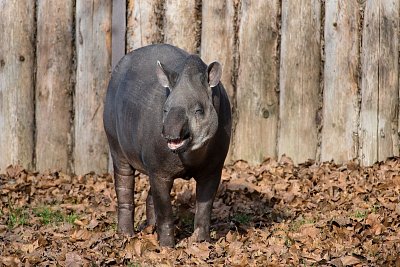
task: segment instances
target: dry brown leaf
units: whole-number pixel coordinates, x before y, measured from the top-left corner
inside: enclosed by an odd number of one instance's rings
[[[67,267],[78,267],[83,266],[83,261],[81,256],[77,253],[73,252],[70,252],[66,254],[65,265]]]
[[[21,250],[26,253],[31,253],[36,250],[39,246],[39,240],[36,240],[36,241],[30,244],[22,244],[20,247]]]
[[[209,257],[210,251],[208,247],[208,243],[201,243],[199,244],[193,245],[187,248],[185,251],[187,254],[195,257],[199,257],[200,259],[205,260]]]
[[[99,221],[95,218],[92,218],[87,226],[87,229],[92,230],[98,226],[99,225]]]
[[[252,193],[255,191],[259,191],[259,188],[252,183],[251,183],[245,180],[247,179],[242,178],[241,179],[233,180],[230,181],[230,183],[228,183],[226,188],[231,191],[242,191],[245,193],[250,192],[248,193]]]
[[[84,241],[90,239],[92,235],[92,233],[86,230],[82,229],[80,230],[76,230],[71,234],[70,239],[70,240],[74,242],[77,241]]]
[[[21,262],[18,257],[14,256],[0,256],[0,263],[4,264],[6,266],[18,266],[22,263]]]
[[[341,261],[344,266],[350,266],[358,264],[362,262],[359,258],[352,256],[345,256],[340,258]]]
[[[304,225],[301,230],[301,234],[304,236],[307,236],[308,238],[315,239],[320,234],[320,230],[313,225]]]

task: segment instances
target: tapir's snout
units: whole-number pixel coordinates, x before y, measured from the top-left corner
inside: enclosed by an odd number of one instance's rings
[[[191,137],[188,119],[187,119],[185,110],[182,108],[174,108],[176,107],[170,109],[165,118],[162,129],[162,135],[167,141],[168,148],[174,152],[178,153],[186,150],[190,142]]]

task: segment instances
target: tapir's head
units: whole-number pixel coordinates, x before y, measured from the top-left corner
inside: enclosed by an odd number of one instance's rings
[[[176,153],[198,149],[204,146],[216,133],[218,126],[218,116],[213,103],[213,88],[219,84],[222,71],[221,66],[218,62],[214,62],[207,66],[198,56],[192,55],[186,59],[180,74],[172,70],[167,66],[157,61],[157,74],[160,84],[167,89],[169,94],[163,108],[163,115],[162,136],[166,139],[169,149]]]

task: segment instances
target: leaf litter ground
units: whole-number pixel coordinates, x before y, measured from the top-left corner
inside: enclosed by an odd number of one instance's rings
[[[223,169],[222,180],[214,205],[212,223],[211,242],[196,243],[192,240],[195,182],[177,179],[171,194],[176,218],[176,249],[160,248],[153,228],[145,226],[145,201],[149,185],[147,178],[141,174],[136,177],[135,212],[136,234],[133,238],[116,234],[116,201],[112,176],[91,174],[80,176],[69,176],[60,172],[46,173],[33,173],[17,167],[9,167],[0,177],[0,266],[174,266],[178,265],[227,266],[400,266],[400,158],[392,158],[369,167],[361,167],[355,162],[338,165],[332,162],[320,163],[309,162],[295,166],[288,157],[283,157],[278,162],[271,159],[254,168],[241,161]]]

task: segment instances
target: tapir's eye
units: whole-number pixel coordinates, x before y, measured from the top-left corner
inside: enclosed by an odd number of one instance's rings
[[[201,107],[197,107],[195,111],[196,115],[204,115],[204,109]]]

